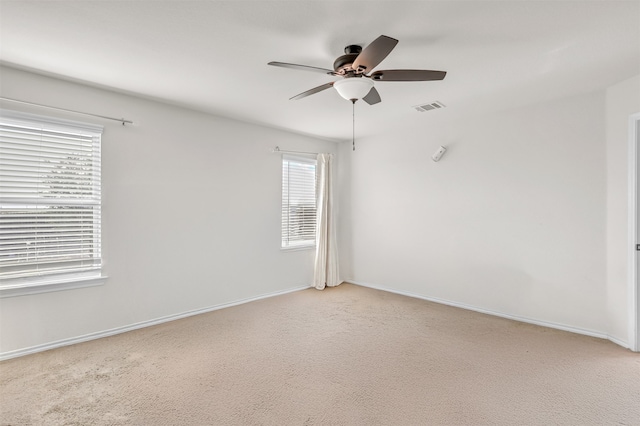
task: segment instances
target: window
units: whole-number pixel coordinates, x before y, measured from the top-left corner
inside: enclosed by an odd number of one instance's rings
[[[47,284],[91,279],[101,274],[101,199],[100,150],[102,127],[5,111],[0,113],[0,289],[22,288]]]
[[[288,156],[282,156],[282,248],[288,248],[311,247],[315,245],[316,210],[316,160],[312,159]]]

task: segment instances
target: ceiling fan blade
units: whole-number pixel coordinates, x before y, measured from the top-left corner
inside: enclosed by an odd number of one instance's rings
[[[330,82],[306,91],[299,94],[289,99],[292,100],[297,100],[308,96],[322,91],[330,88],[333,86],[334,82]]]
[[[364,101],[370,105],[373,105],[378,103],[382,101],[379,94],[375,87],[372,87],[370,91],[366,96],[362,98]]]
[[[307,71],[317,72],[325,74],[333,75],[337,74],[332,70],[322,68],[303,65],[293,64],[273,61],[268,63],[268,65],[275,66],[292,69]]]
[[[420,70],[381,70],[375,72],[370,75],[370,78],[375,81],[426,81],[443,80],[446,75],[446,71]]]
[[[358,69],[371,72],[370,71],[374,68],[392,51],[398,42],[397,40],[387,36],[381,35],[365,48],[361,52],[354,61],[352,65],[352,69]]]

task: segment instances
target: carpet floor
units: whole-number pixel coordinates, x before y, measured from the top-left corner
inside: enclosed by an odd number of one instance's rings
[[[531,325],[353,285],[346,284],[320,292],[312,288],[93,341],[0,362],[0,425],[11,425],[640,425],[640,355],[603,340]]]

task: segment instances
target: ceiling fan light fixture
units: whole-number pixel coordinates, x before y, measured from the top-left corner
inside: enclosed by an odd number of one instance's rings
[[[370,92],[374,85],[373,81],[367,78],[357,77],[353,77],[347,78],[335,82],[333,86],[342,98],[350,101],[361,99],[367,95]]]

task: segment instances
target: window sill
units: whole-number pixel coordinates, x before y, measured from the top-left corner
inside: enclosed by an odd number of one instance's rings
[[[29,295],[88,287],[103,285],[108,276],[98,275],[100,276],[85,276],[75,277],[71,276],[52,280],[42,281],[20,284],[12,284],[0,286],[0,298],[5,298]]]
[[[316,247],[314,243],[313,245],[305,245],[295,246],[285,247],[281,247],[281,251],[286,252],[292,251],[311,250],[315,250]]]

